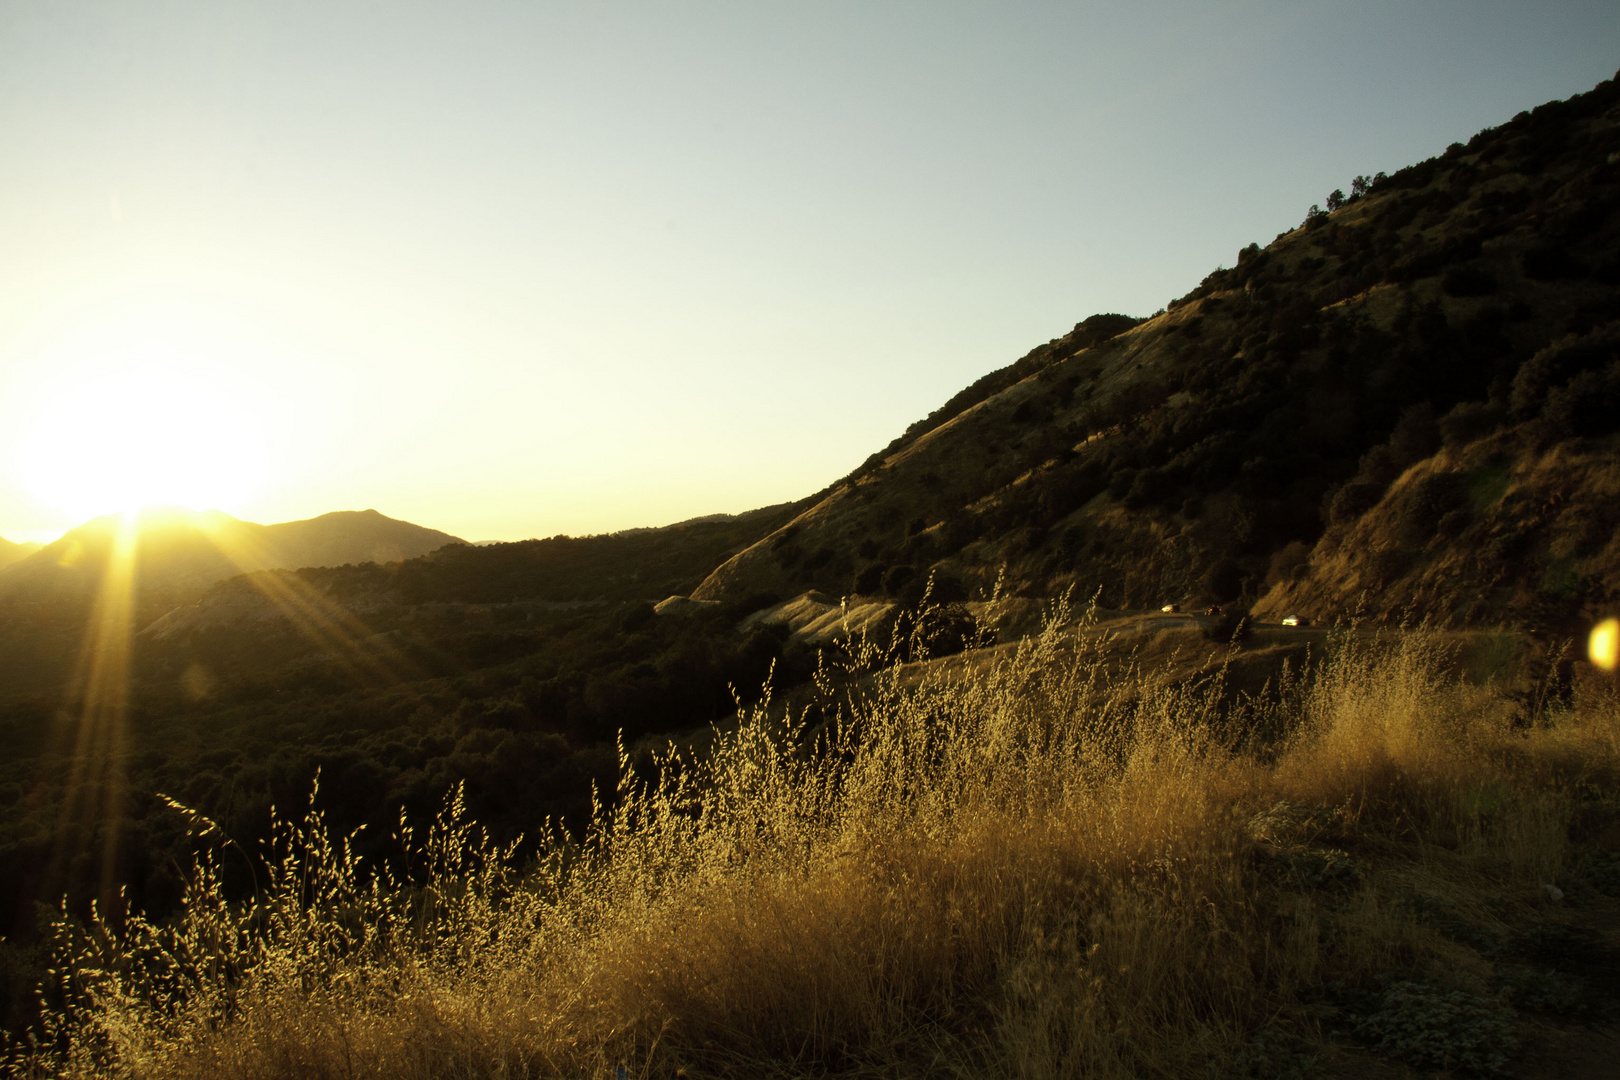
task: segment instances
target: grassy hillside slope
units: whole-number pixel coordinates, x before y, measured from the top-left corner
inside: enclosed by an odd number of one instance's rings
[[[1601,1077],[1581,1064],[1610,1045],[1589,1026],[1612,1015],[1620,985],[1620,818],[1620,719],[1612,689],[1589,679],[1574,702],[1518,727],[1513,702],[1449,678],[1434,639],[1334,639],[1327,662],[1270,697],[1230,709],[1216,687],[1188,688],[1078,643],[1055,629],[993,656],[968,679],[939,667],[920,681],[870,655],[848,657],[849,673],[876,659],[861,692],[836,701],[837,725],[808,733],[761,706],[696,762],[674,752],[640,773],[622,756],[620,785],[581,838],[541,830],[531,847],[504,849],[480,837],[453,795],[432,831],[404,832],[370,858],[332,832],[319,811],[275,830],[256,889],[233,900],[220,875],[247,856],[205,818],[176,805],[204,855],[174,920],[57,918],[40,1050],[16,1049],[19,1075],[462,1077],[1016,1075],[1060,1077],[1378,1075],[1399,1064],[1451,1073]]]

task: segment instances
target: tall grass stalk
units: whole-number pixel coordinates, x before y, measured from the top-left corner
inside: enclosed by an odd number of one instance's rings
[[[1437,637],[1419,632],[1384,641],[1342,634],[1317,669],[1292,674],[1265,700],[1233,699],[1220,680],[1179,684],[1073,632],[1061,604],[1042,635],[941,663],[900,665],[896,651],[858,640],[818,678],[827,722],[787,714],[766,696],[697,759],[672,748],[639,772],[621,747],[621,783],[579,839],[546,825],[525,846],[497,849],[464,816],[458,796],[420,838],[401,822],[399,864],[365,865],[325,827],[316,799],[300,821],[279,821],[255,896],[228,900],[213,859],[198,862],[178,918],[158,926],[133,912],[57,922],[57,965],[43,995],[45,1026],[9,1059],[21,1074],[163,1077],[357,1077],[694,1075],[943,1074],[1051,1077],[1206,1075],[1267,1023],[1309,1022],[1296,1005],[1301,987],[1421,962],[1443,948],[1366,881],[1329,904],[1276,862],[1329,827],[1340,837],[1371,829],[1460,852],[1532,884],[1557,872],[1572,802],[1584,785],[1612,788],[1619,761],[1614,703],[1567,711],[1532,729],[1516,728],[1501,696],[1452,680]]]

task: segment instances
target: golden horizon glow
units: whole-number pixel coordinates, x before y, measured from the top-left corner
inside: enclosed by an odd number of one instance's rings
[[[110,364],[56,388],[40,410],[18,449],[15,471],[36,498],[80,519],[162,505],[202,509],[239,505],[263,485],[268,473],[264,419],[244,394],[233,395],[176,366],[139,361]]]
[[[1589,657],[1594,664],[1605,671],[1614,671],[1620,661],[1620,620],[1609,618],[1599,623],[1591,633],[1589,641]]]
[[[1015,18],[982,3],[925,22],[904,5],[715,5],[390,4],[385,18],[357,5],[23,4],[0,35],[5,161],[0,206],[0,537],[36,539],[127,503],[161,498],[270,523],[367,506],[476,541],[595,534],[783,503],[825,488],[966,386],[1096,312],[1150,313],[1246,245],[1295,226],[1304,207],[1356,173],[1397,169],[1535,104],[1585,91],[1614,73],[1615,5],[1509,5],[1462,20],[1434,5],[1196,5],[1173,17],[1143,5],[1033,5]],[[266,410],[273,473],[255,495],[86,493],[47,458],[47,500],[10,470],[15,441],[37,416],[36,383],[73,379],[86,356],[141,359],[146,344],[227,384],[281,399]],[[1105,63],[1070,63],[1078,40]],[[1231,109],[1217,82],[1254,107]]]

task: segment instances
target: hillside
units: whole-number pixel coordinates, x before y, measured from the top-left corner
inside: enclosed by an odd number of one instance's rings
[[[63,836],[85,846],[126,820],[116,879],[143,909],[163,911],[174,901],[172,867],[188,841],[168,829],[159,790],[186,798],[245,841],[266,834],[270,804],[290,804],[319,772],[336,819],[350,826],[396,818],[401,804],[429,814],[448,787],[464,782],[469,805],[501,836],[517,835],[545,816],[572,817],[588,811],[591,785],[611,782],[614,738],[704,726],[734,708],[731,686],[756,695],[779,657],[783,634],[734,632],[745,610],[719,606],[677,626],[653,618],[653,601],[694,588],[715,565],[780,526],[803,507],[790,505],[602,536],[552,538],[476,548],[453,543],[407,561],[255,571],[200,585],[194,582],[227,568],[197,542],[201,524],[220,534],[276,538],[286,530],[192,519],[142,538],[138,575],[176,565],[198,567],[190,579],[171,574],[167,593],[146,589],[129,628],[128,694],[118,746],[108,744],[82,682],[92,579],[77,567],[106,563],[112,543],[111,522],[80,530],[77,562],[68,543],[41,554],[54,562],[30,576],[0,577],[0,724],[8,753],[0,765],[0,934],[29,934],[35,898],[67,891],[77,904],[97,892],[94,866],[61,862]],[[0,991],[12,1011],[26,1000],[7,976]],[[802,660],[780,670],[789,683],[803,678]],[[366,525],[367,515],[332,515],[342,526]],[[96,794],[117,775],[118,802]]]
[[[143,826],[177,836],[172,914],[91,912],[84,921],[41,904],[55,943],[33,953],[51,1037],[0,1045],[11,1075],[294,1078],[911,1076],[1176,1077],[1611,1076],[1620,990],[1620,715],[1611,689],[1595,686],[1521,724],[1503,690],[1454,680],[1435,636],[1334,633],[1325,662],[1275,696],[1229,701],[1217,681],[1194,687],[1112,654],[1101,632],[1074,638],[1056,626],[1013,649],[971,650],[948,667],[871,669],[837,726],[811,731],[763,707],[745,711],[700,754],[623,755],[587,826],[563,833],[544,818],[529,842],[493,845],[455,786],[435,819],[359,834],[332,822],[333,793],[378,783],[377,770],[325,773],[303,816],[294,808],[262,847],[170,799]],[[510,749],[480,766],[510,798],[532,798],[554,779]]]
[[[1297,613],[1421,613],[1463,626],[1511,620],[1549,635],[1577,637],[1614,601],[1620,555],[1615,543],[1620,493],[1620,440],[1612,435],[1526,446],[1527,432],[1511,429],[1463,446],[1449,446],[1411,466],[1361,515],[1330,522],[1323,536],[1299,562],[1284,558],[1274,584],[1253,609],[1259,619]]]
[[[1,568],[26,558],[40,549],[42,545],[35,543],[15,543],[0,536],[0,568]]]
[[[445,533],[386,517],[374,510],[330,513],[311,519],[266,526],[237,519],[217,511],[198,512],[174,508],[143,510],[133,537],[132,559],[138,568],[137,583],[143,608],[165,607],[225,577],[267,569],[396,562],[464,541]],[[110,514],[74,529],[0,573],[0,597],[26,601],[81,599],[94,594],[117,548],[123,518]]]
[[[130,619],[136,629],[195,599],[223,579],[272,568],[357,564],[414,557],[460,541],[448,534],[386,517],[375,511],[332,513],[308,520],[267,526],[239,520],[216,511],[203,513],[170,508],[143,511],[138,527],[120,542],[121,517],[114,515],[92,520],[0,571],[0,700],[54,700],[65,694],[85,643],[94,605],[109,572],[130,574]]]
[[[1611,81],[1583,96],[1544,105],[1392,176],[1361,177],[1298,228],[1238,253],[1237,262],[1146,321],[1095,316],[960,395],[831,489],[796,519],[720,567],[691,595],[706,600],[808,591],[913,596],[930,570],[974,592],[1004,569],[1018,593],[1048,597],[1071,587],[1112,607],[1235,601],[1335,618],[1366,602],[1377,613],[1409,609],[1464,620],[1563,629],[1611,598],[1620,556],[1612,523],[1615,432],[1620,429],[1620,216],[1620,89]]]

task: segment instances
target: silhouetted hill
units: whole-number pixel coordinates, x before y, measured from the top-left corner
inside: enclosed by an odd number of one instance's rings
[[[0,536],[0,568],[4,567],[27,557],[40,549],[43,545],[36,543],[15,543]]]
[[[223,578],[266,569],[401,561],[462,541],[448,534],[386,517],[374,510],[329,513],[312,519],[266,526],[240,520],[217,511],[198,512],[176,508],[153,508],[143,511],[130,534],[130,555],[141,608],[172,604]],[[118,551],[125,518],[111,514],[82,525],[0,573],[0,597],[27,600],[84,598],[94,592]]]
[[[298,802],[319,770],[333,818],[349,826],[433,811],[449,787],[464,783],[468,805],[507,839],[550,817],[575,819],[588,808],[591,783],[610,791],[616,760],[612,741],[706,726],[758,692],[781,657],[785,633],[773,626],[737,633],[744,609],[717,605],[686,621],[657,619],[652,602],[693,588],[716,564],[774,530],[804,507],[790,505],[605,536],[553,538],[476,548],[455,543],[408,561],[239,573],[203,587],[165,610],[152,603],[128,626],[104,635],[89,620],[88,581],[42,573],[0,596],[0,790],[0,933],[28,935],[35,897],[68,893],[76,905],[99,889],[96,865],[62,854],[96,847],[108,829],[122,829],[116,877],[138,907],[163,911],[174,901],[172,869],[188,839],[168,828],[162,790],[199,807],[246,844],[266,834],[268,807]],[[198,577],[221,571],[195,540],[206,526],[215,536],[240,534],[245,523],[215,519],[173,521],[144,537],[140,565],[190,565]],[[103,639],[129,641],[128,683],[114,746],[83,673],[106,659]],[[116,522],[102,522],[48,554],[61,572],[112,554]],[[802,680],[807,671],[801,658],[777,668],[785,684]],[[77,582],[79,606],[43,585]],[[11,970],[0,964],[0,1001]]]
[[[465,541],[446,533],[388,517],[370,509],[362,511],[337,511],[310,519],[265,526],[265,546],[278,556],[272,567],[290,568],[338,566],[371,562],[381,564],[399,562],[417,557],[451,544],[463,545]]]
[[[693,595],[715,601],[759,592],[914,595],[930,570],[971,590],[988,587],[1004,567],[1013,590],[1040,597],[1072,587],[1121,609],[1170,602],[1247,602],[1273,591],[1264,608],[1299,605],[1324,618],[1366,602],[1374,612],[1408,608],[1468,620],[1562,626],[1612,599],[1620,560],[1613,518],[1620,384],[1620,89],[1608,81],[1590,93],[1537,108],[1392,176],[1363,177],[1265,248],[1254,245],[1148,321],[1096,316],[971,387],[832,488],[790,523],[717,569]]]

